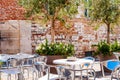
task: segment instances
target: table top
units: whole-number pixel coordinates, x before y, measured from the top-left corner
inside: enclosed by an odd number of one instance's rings
[[[66,59],[58,59],[53,61],[54,64],[65,65],[78,65],[86,63],[93,63],[93,61],[91,60],[86,59],[82,58],[77,58],[76,60],[70,61]]]
[[[113,54],[118,55],[120,56],[120,52],[113,52]]]
[[[11,58],[14,58],[19,60],[22,59],[26,58],[30,58],[34,57],[34,55],[23,53],[19,53],[17,54],[12,55],[6,54],[0,54],[0,61],[4,62]]]

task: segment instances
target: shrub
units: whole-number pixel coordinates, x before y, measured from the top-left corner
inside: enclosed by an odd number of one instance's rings
[[[117,40],[115,42],[111,44],[111,51],[114,52],[120,52],[120,46]]]
[[[102,41],[98,43],[96,53],[95,51],[95,55],[103,55],[104,56],[111,55],[110,46],[107,42],[103,41]]]
[[[96,50],[94,55],[98,55],[102,54],[104,56],[111,55],[112,52],[119,52],[120,50],[120,46],[118,42],[116,40],[114,43],[110,44],[106,43],[108,42],[102,41],[100,42],[96,45],[94,46],[97,46],[97,50]]]
[[[36,53],[40,54],[41,55],[57,55],[70,56],[74,54],[75,50],[74,49],[74,45],[70,44],[62,43],[55,42],[57,43],[50,43],[50,45],[46,39],[46,42],[41,44],[39,44],[39,45],[36,49]]]

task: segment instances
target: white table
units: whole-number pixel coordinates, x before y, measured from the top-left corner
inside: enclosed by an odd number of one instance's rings
[[[66,59],[58,59],[53,61],[54,64],[65,65],[72,65],[70,66],[74,65],[78,65],[86,63],[93,63],[93,61],[91,60],[86,59],[82,58],[80,59],[78,58],[74,61],[69,61]]]
[[[0,61],[3,62],[7,62],[9,60],[7,59],[14,58],[20,60],[27,58],[32,58],[36,55],[34,55],[23,53],[20,53],[11,55],[7,54],[0,54]],[[24,75],[20,73],[18,76],[18,80],[23,80],[22,76]]]
[[[1,62],[5,62],[11,57],[7,54],[0,54],[0,60]]]
[[[0,61],[5,62],[9,59],[12,58],[14,58],[20,60],[27,58],[32,58],[36,55],[34,55],[23,53],[20,53],[11,55],[7,54],[1,54],[0,57]]]
[[[20,60],[21,59],[29,58],[33,58],[35,55],[28,54],[24,53],[17,53],[19,54],[11,55],[10,54],[10,58],[15,58]]]
[[[119,61],[120,53],[119,52],[113,52],[113,53],[116,57]]]
[[[83,64],[87,63],[91,63],[92,65],[93,61],[88,59],[82,58],[80,59],[78,58],[74,61],[69,61],[66,59],[58,59],[53,61],[54,64],[63,65],[70,65],[70,68],[72,65],[72,68],[77,70],[81,68],[78,66],[81,66]],[[75,80],[75,78],[74,78],[76,73],[73,73],[74,76],[72,76],[72,80]],[[74,66],[76,67],[73,67]],[[81,75],[81,77],[82,77],[82,76]]]

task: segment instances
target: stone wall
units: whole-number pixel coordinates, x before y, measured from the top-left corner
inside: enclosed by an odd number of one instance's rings
[[[31,53],[31,26],[30,22],[26,21],[16,20],[8,20],[10,21],[1,22],[0,25],[0,34],[1,32],[0,37],[0,53],[5,53],[14,54],[20,52]]]
[[[4,22],[0,22],[0,53],[16,53],[21,52],[30,53],[34,53],[35,48],[37,45],[45,42],[45,39],[48,39],[49,43],[51,42],[50,27],[44,27],[37,24],[31,24],[31,22],[22,20],[11,20]],[[101,40],[106,40],[106,29],[105,25],[100,25],[102,26],[97,29],[98,30],[94,30],[94,27],[91,27],[91,25],[87,25],[87,21],[86,20],[81,18],[82,19],[76,19],[70,22],[71,23],[73,24],[71,28],[68,30],[63,27],[61,27],[58,25],[58,21],[56,24],[57,24],[56,28],[55,32],[56,31],[55,41],[57,42],[70,43],[74,44],[76,52],[76,54],[84,54],[84,51],[94,50],[93,49],[91,46],[92,44],[96,44]],[[115,40],[116,38],[119,42],[120,40],[120,29],[119,27],[115,27],[113,31],[114,34],[111,34],[111,42]]]
[[[25,21],[23,20],[19,22],[20,26],[20,52],[31,53],[32,53],[31,44],[31,22],[29,21]]]
[[[87,51],[93,50],[95,49],[91,47],[91,45],[96,44],[102,40],[106,40],[106,29],[105,25],[101,25],[96,31],[95,28],[96,27],[90,27],[92,26],[88,24],[88,20],[83,18],[78,18],[80,19],[75,19],[69,22],[72,23],[73,23],[73,25],[71,29],[72,30],[67,32],[67,30],[62,29],[60,25],[59,27],[59,25],[57,22],[56,27],[57,27],[55,31],[56,31],[55,41],[58,42],[64,42],[69,43],[67,42],[74,44],[76,52],[76,54],[83,54],[84,56],[84,52]],[[38,44],[46,42],[45,41],[45,39],[48,39],[49,42],[51,42],[50,27],[46,28],[48,27],[45,28],[41,26],[41,27],[37,25],[33,24],[35,26],[31,27],[35,29],[31,29],[33,30],[31,31],[35,33],[32,33],[32,37],[34,36],[33,40],[32,38],[32,42],[33,52],[35,48]],[[110,34],[111,40],[111,42],[115,40],[116,38],[119,42],[120,40],[120,34],[119,36],[120,31],[119,27],[115,27],[111,35]],[[64,31],[61,31],[62,30]]]

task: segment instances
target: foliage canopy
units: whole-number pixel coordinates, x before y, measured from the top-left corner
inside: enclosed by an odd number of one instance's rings
[[[118,20],[120,16],[120,11],[119,6],[120,6],[118,1],[120,0],[94,0],[94,4],[92,4],[91,13],[90,11],[91,15],[90,13],[90,19],[92,19],[94,21],[101,21],[107,24],[114,23],[116,23]]]
[[[90,8],[90,18],[92,22],[105,23],[107,27],[107,43],[110,43],[110,34],[111,24],[118,23],[120,19],[120,0],[94,0],[92,3],[91,7]]]
[[[79,0],[19,0],[19,1],[21,5],[22,6],[26,9],[27,13],[26,17],[27,15],[27,17],[34,16],[35,18],[39,18],[40,16],[44,17],[42,18],[47,21],[47,20],[50,21],[54,18],[54,20],[57,19],[61,21],[65,21],[64,18],[65,17],[67,17],[72,18],[75,13],[76,15],[79,3]]]
[[[55,31],[54,30],[55,25],[55,21],[58,20],[61,22],[62,22],[63,25],[67,25],[66,24],[67,19],[70,19],[74,17],[74,15],[78,13],[78,7],[80,3],[80,1],[78,0],[19,0],[19,1],[22,7],[23,6],[26,10],[26,14],[27,12],[26,16],[28,17],[32,17],[32,19],[35,19],[33,20],[38,21],[42,23],[47,24],[51,22],[51,32],[52,42],[54,42]]]

